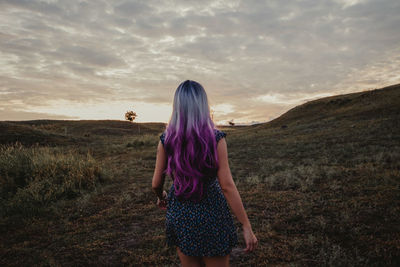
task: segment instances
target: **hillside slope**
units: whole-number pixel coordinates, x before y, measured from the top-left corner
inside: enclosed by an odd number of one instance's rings
[[[115,120],[66,120],[32,120],[30,121],[16,121],[12,123],[22,125],[26,125],[38,128],[52,132],[62,134],[68,133],[67,134],[80,136],[85,135],[102,135],[113,136],[132,135],[139,134],[139,129],[141,134],[151,133],[160,131],[164,124],[162,123],[132,123],[127,121]]]
[[[261,128],[266,127],[277,127],[301,124],[324,120],[344,120],[355,121],[385,118],[397,118],[400,114],[400,83],[380,89],[333,96],[322,98],[304,103],[291,109],[279,117],[269,122],[256,126]]]
[[[161,132],[166,125],[162,123],[132,123],[127,121],[111,120],[80,120],[76,121],[72,120],[31,120],[29,121],[6,121],[0,122],[0,144],[14,143],[18,141],[26,145],[31,145],[37,143],[43,145],[68,145],[81,142],[90,142],[96,139],[95,137],[120,137],[126,135],[152,134]]]
[[[400,166],[399,85],[383,89],[331,97],[308,102],[293,109],[270,123],[246,127],[225,127],[231,173],[259,243],[257,250],[249,254],[242,252],[245,246],[240,221],[234,220],[238,230],[239,244],[231,251],[231,266],[400,266]],[[53,138],[82,138],[88,142],[78,150],[73,147],[70,152],[78,158],[90,153],[111,180],[78,198],[64,199],[44,208],[46,212],[30,218],[25,206],[8,217],[0,216],[0,262],[1,266],[62,265],[125,265],[132,262],[139,266],[179,266],[179,259],[174,248],[168,249],[165,242],[165,211],[157,208],[156,199],[151,187],[159,135],[165,124],[132,124],[128,122],[98,121],[32,121],[28,122],[0,122],[0,138],[5,138],[4,130],[23,135],[24,141],[34,137],[45,141]],[[3,160],[0,170],[11,170],[6,181],[15,178],[13,161]],[[26,202],[25,195],[19,194],[14,202],[16,206]],[[15,157],[15,161],[25,167],[25,157]],[[172,179],[166,179],[165,190],[171,189]],[[67,147],[59,150],[63,153],[69,151]],[[138,134],[139,127],[145,135]],[[85,159],[75,169],[85,164]],[[9,158],[6,151],[3,159]],[[28,187],[33,190],[42,187]]]
[[[35,144],[52,146],[59,145],[71,145],[78,142],[83,141],[82,138],[67,136],[56,133],[40,130],[42,129],[37,129],[28,125],[20,124],[6,121],[0,122],[0,144],[8,144],[12,143],[19,142],[24,145],[30,146]]]
[[[232,175],[245,202],[255,210],[249,217],[260,224],[256,227],[259,238],[267,243],[274,252],[269,253],[266,247],[261,257],[278,265],[282,261],[288,262],[293,261],[302,266],[399,266],[400,252],[399,210],[400,166],[400,84],[379,89],[318,99],[293,108],[278,118],[270,122],[244,128],[232,127],[227,137]],[[286,255],[290,259],[286,261],[282,255]]]

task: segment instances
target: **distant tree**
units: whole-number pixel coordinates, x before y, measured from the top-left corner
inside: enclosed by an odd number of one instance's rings
[[[232,120],[228,122],[230,126],[234,126],[236,124],[233,122],[233,118]]]
[[[137,116],[136,112],[131,111],[127,111],[125,114],[125,119],[130,121],[133,122],[136,118],[138,115]],[[140,135],[140,126],[138,122],[137,126],[138,124],[138,131]]]
[[[133,122],[137,116],[136,112],[131,111],[127,111],[125,114],[125,119],[130,121]]]

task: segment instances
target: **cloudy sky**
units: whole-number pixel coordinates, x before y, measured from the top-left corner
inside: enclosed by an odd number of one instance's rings
[[[265,122],[277,117],[296,105],[321,97],[382,87],[400,82],[400,0],[305,0],[301,1],[277,0],[266,1],[254,0],[204,1],[193,0],[97,1],[53,0],[0,0],[0,120],[59,119],[123,119],[127,110],[137,111],[139,122],[152,121],[168,122],[171,112],[173,95],[178,85],[186,79],[198,81],[206,89],[216,122],[225,123],[233,118],[235,123]]]

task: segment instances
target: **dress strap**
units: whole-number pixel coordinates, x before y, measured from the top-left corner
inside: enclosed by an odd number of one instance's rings
[[[216,138],[217,144],[219,140],[226,137],[226,133],[220,130],[216,129],[214,129],[214,131]]]

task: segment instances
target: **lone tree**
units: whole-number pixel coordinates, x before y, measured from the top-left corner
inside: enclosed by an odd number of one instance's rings
[[[136,118],[137,116],[136,112],[131,111],[127,111],[125,114],[125,119],[131,121],[129,122],[133,122]],[[140,125],[138,122],[137,126],[138,124],[138,131],[140,135]]]
[[[125,114],[125,119],[130,121],[133,122],[137,116],[136,112],[131,111],[127,111]]]
[[[233,122],[233,118],[230,122],[229,120],[228,122],[230,126],[234,126],[236,124]]]

